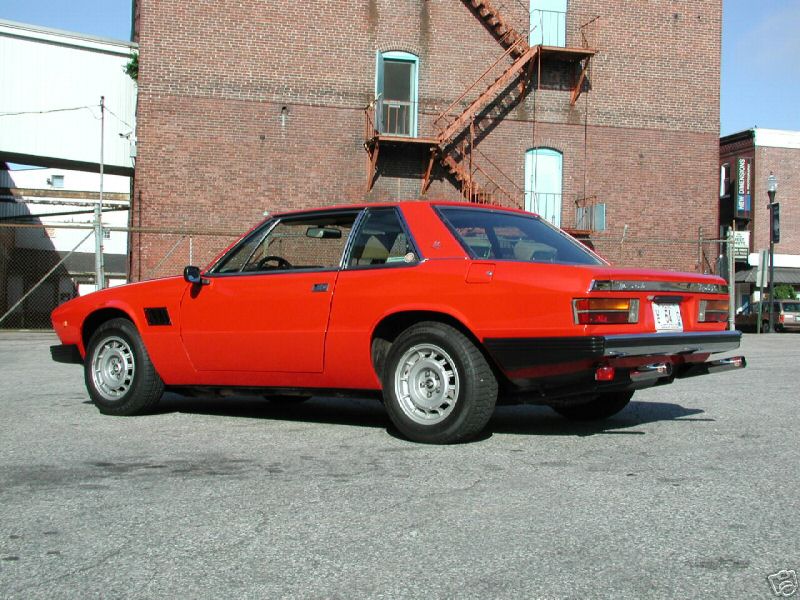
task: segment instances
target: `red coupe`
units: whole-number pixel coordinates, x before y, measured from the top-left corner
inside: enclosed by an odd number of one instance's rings
[[[137,283],[93,293],[67,302],[54,311],[51,319],[62,344],[51,348],[53,360],[83,364],[88,392],[101,413],[130,416],[150,410],[166,389],[183,393],[216,392],[302,398],[315,395],[380,393],[391,420],[406,437],[420,442],[447,443],[472,438],[485,427],[498,400],[546,404],[570,419],[602,419],[625,408],[635,390],[683,378],[746,366],[743,357],[708,360],[711,354],[737,349],[741,333],[727,330],[728,302],[726,282],[717,276],[614,268],[580,243],[534,214],[514,210],[445,202],[406,202],[338,207],[271,216],[224,252],[205,270],[187,266],[183,276]]]

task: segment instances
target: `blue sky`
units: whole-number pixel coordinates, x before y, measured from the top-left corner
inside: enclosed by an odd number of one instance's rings
[[[721,133],[725,135],[752,127],[800,130],[800,0],[723,0],[722,88],[721,93]],[[0,18],[119,39],[130,39],[131,0],[0,0]]]

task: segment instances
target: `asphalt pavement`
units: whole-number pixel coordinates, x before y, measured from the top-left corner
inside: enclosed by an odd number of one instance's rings
[[[88,400],[81,367],[51,362],[48,347],[57,340],[49,333],[3,332],[0,341],[0,598],[343,598],[549,598],[775,598],[767,577],[782,570],[800,571],[800,485],[798,383],[800,376],[800,334],[745,335],[742,350],[750,365],[744,370],[701,377],[637,393],[627,410],[601,424],[572,424],[542,406],[499,407],[484,437],[471,443],[446,447],[414,444],[397,436],[377,400],[314,399],[301,405],[277,405],[253,398],[197,399],[168,395],[155,414],[141,417],[103,417]]]

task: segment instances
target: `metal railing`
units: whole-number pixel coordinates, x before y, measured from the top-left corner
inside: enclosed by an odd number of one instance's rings
[[[533,9],[530,14],[529,45],[539,45],[559,47],[591,48],[596,49],[599,41],[599,35],[600,19],[599,15],[589,14],[572,11],[563,12]]]
[[[525,191],[525,206],[526,210],[537,213],[544,219],[557,226],[561,226],[562,200],[562,193],[546,193],[531,191]]]
[[[416,122],[417,102],[378,98],[376,105],[376,118],[379,133],[386,135],[393,135],[411,137],[416,136],[415,126]]]
[[[365,107],[365,139],[369,140],[378,135],[391,135],[405,137],[417,137],[418,102],[385,99],[379,96]]]
[[[440,138],[452,123],[464,117],[464,111],[469,102],[466,101],[467,96],[480,84],[489,80],[491,74],[495,77],[499,76],[509,68],[506,59],[512,55],[512,53],[528,47],[523,39],[519,39],[505,50],[486,70],[463,91],[461,95],[452,102],[449,106],[439,113],[433,121],[434,128],[436,129]],[[482,88],[481,93],[486,92]]]
[[[529,45],[535,45],[555,46],[562,47],[566,46],[566,12],[543,10],[535,9],[531,11],[531,21],[529,35]]]

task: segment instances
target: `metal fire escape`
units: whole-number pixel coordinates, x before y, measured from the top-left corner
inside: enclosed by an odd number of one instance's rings
[[[575,47],[552,46],[541,44],[531,46],[525,37],[512,27],[489,0],[461,0],[492,34],[505,51],[492,65],[449,106],[433,119],[434,133],[426,138],[392,135],[381,131],[380,116],[376,117],[376,102],[371,103],[365,110],[365,148],[367,152],[367,191],[371,190],[374,182],[378,158],[382,146],[414,146],[427,152],[426,163],[421,192],[425,193],[429,186],[434,164],[438,161],[449,175],[459,183],[465,201],[484,204],[520,207],[524,205],[524,191],[475,146],[476,137],[489,132],[481,124],[487,120],[484,113],[490,105],[508,109],[523,100],[529,92],[535,73],[538,88],[541,84],[542,65],[552,60],[580,65],[580,72],[574,79],[570,92],[570,106],[576,103],[584,88],[591,59],[597,53],[590,46],[584,29],[597,19],[590,19],[580,27],[581,46]],[[494,176],[476,163],[479,157],[491,165]],[[591,232],[573,229],[572,234],[583,235]],[[589,199],[581,201],[584,208],[594,200]],[[475,89],[483,90],[470,100]]]

